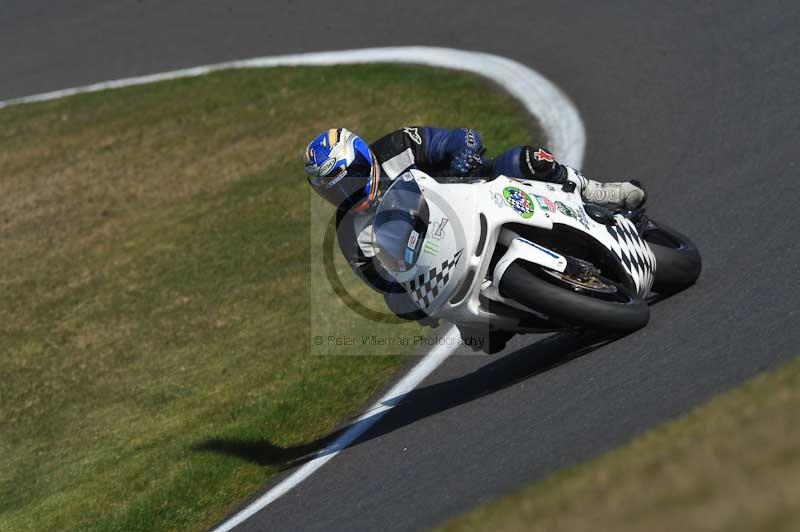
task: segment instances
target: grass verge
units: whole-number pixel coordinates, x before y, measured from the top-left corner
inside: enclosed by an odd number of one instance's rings
[[[309,195],[299,159],[306,142],[319,131],[339,124],[372,138],[403,125],[418,123],[477,127],[494,150],[530,139],[531,129],[511,99],[472,76],[422,68],[383,65],[227,71],[204,76],[0,109],[0,376],[0,530],[181,530],[207,528],[356,410],[405,362],[401,357],[326,357],[309,355]],[[324,302],[337,329],[396,335],[417,331],[415,324],[393,327],[359,322],[332,297]],[[356,297],[375,302],[376,296],[352,282]]]
[[[777,371],[760,376],[743,386],[716,398],[685,416],[647,433],[625,446],[599,458],[557,474],[520,492],[476,509],[445,524],[439,531],[462,532],[482,530],[567,532],[609,530],[620,531],[767,531],[800,531],[800,366],[800,358]]]

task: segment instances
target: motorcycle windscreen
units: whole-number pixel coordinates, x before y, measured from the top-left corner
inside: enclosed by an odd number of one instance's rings
[[[373,244],[378,261],[388,272],[406,272],[415,266],[422,249],[422,244],[427,231],[429,219],[429,209],[426,201],[414,179],[404,179],[401,175],[384,194],[377,209],[373,226]]]

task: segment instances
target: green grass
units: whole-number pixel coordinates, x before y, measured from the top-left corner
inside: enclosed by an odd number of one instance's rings
[[[758,377],[740,388],[719,396],[685,416],[649,432],[609,454],[562,472],[517,493],[476,509],[445,524],[440,531],[459,532],[491,530],[500,532],[521,531],[575,532],[580,531],[697,531],[732,532],[763,531],[786,532],[800,530],[800,358],[780,369]]]
[[[320,308],[327,311],[325,327],[346,333],[414,334],[418,325],[380,325],[358,319],[330,294],[309,303],[311,201],[299,159],[305,144],[317,131],[343,125],[371,139],[400,126],[418,123],[477,127],[492,152],[535,136],[512,100],[472,76],[421,68],[389,65],[228,71],[207,76],[77,96],[51,102],[11,107],[0,111],[0,377],[0,530],[183,530],[209,527],[358,409],[407,360],[394,356],[347,357],[313,356],[310,346]],[[377,306],[381,299],[359,285],[339,262],[340,271],[356,297]]]

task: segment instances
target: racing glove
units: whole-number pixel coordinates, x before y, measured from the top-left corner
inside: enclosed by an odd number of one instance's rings
[[[453,176],[467,176],[471,175],[481,167],[483,163],[483,159],[482,154],[485,148],[482,148],[478,153],[468,147],[458,152],[452,157],[450,165],[450,171]]]
[[[639,181],[633,180],[626,182],[620,182],[602,183],[590,179],[586,179],[586,183],[582,190],[582,196],[585,200],[608,208],[617,209],[635,209],[641,207],[646,202],[646,194]]]
[[[483,155],[485,148],[478,132],[472,129],[464,128],[453,131],[447,143],[447,151],[452,154],[450,160],[450,171],[453,176],[466,176],[470,175],[479,169],[483,163]]]

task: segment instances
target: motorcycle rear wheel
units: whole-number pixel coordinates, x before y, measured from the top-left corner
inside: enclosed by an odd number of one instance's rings
[[[508,267],[501,280],[499,290],[501,294],[566,325],[572,325],[592,329],[621,333],[631,332],[645,326],[648,322],[650,313],[648,305],[625,287],[607,279],[601,278],[604,283],[615,288],[610,296],[608,291],[583,290],[573,284],[565,283],[557,277],[545,275],[542,271],[541,277],[516,261]]]

